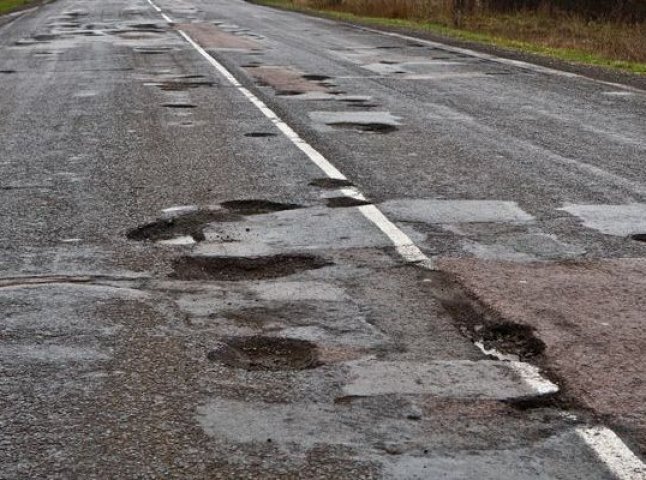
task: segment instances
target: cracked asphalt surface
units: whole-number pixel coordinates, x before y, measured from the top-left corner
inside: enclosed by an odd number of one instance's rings
[[[645,479],[646,444],[644,241],[646,230],[646,92],[483,56],[471,52],[231,0],[107,0],[57,0],[0,25],[0,478],[383,479]],[[181,29],[349,178],[331,180],[183,37]],[[436,264],[433,270],[403,261],[388,237],[360,210],[374,204]],[[347,194],[359,189],[367,200]],[[174,21],[165,21],[154,4]]]

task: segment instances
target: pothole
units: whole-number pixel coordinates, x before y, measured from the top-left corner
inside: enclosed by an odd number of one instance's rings
[[[297,90],[277,90],[276,93],[277,96],[294,96],[301,95],[305,92]]]
[[[306,254],[298,255],[281,254],[272,256],[246,257],[191,256],[180,257],[174,261],[174,272],[171,277],[183,280],[207,280],[234,281],[255,280],[276,278],[290,275],[304,271],[322,268],[333,264],[321,257]]]
[[[319,178],[309,182],[309,186],[313,186],[326,189],[334,189],[351,187],[356,186],[350,181],[345,179],[323,178]]]
[[[188,103],[165,103],[161,105],[166,108],[181,109],[189,109],[196,108],[196,105]]]
[[[301,206],[297,204],[287,203],[282,203],[265,200],[255,199],[248,199],[246,200],[236,200],[223,202],[220,205],[230,211],[243,215],[249,215],[262,214],[301,208]]]
[[[165,54],[172,50],[170,47],[137,47],[133,49],[138,53],[149,55]]]
[[[399,129],[395,126],[390,124],[374,122],[372,123],[341,122],[340,122],[336,123],[329,124],[334,127],[355,130],[363,132],[372,133],[384,134],[391,133]]]
[[[646,234],[642,233],[640,234],[634,234],[629,237],[633,240],[641,242],[646,242]]]
[[[148,240],[153,241],[171,240],[180,237],[190,236],[197,242],[205,240],[203,229],[206,224],[213,222],[222,222],[235,221],[240,219],[240,217],[230,212],[202,210],[198,210],[166,219],[162,219],[136,228],[129,231],[126,235],[128,239],[138,241]]]
[[[301,76],[303,77],[301,78],[312,81],[323,81],[332,79],[332,77],[326,75],[316,74],[305,74]]]
[[[476,341],[480,341],[486,350],[494,349],[505,354],[517,355],[521,359],[531,358],[541,354],[545,349],[545,344],[534,335],[534,331],[530,326],[509,322],[504,322],[487,326],[475,330]]]
[[[223,342],[216,348],[208,352],[207,357],[210,361],[217,362],[229,367],[255,371],[265,371],[302,370],[314,368],[320,365],[318,358],[318,351],[316,345],[309,341],[296,339],[260,336],[252,336],[248,337],[234,337]]]
[[[203,87],[212,87],[214,84],[214,82],[208,81],[169,81],[167,82],[163,82],[158,85],[161,90],[168,91],[183,91]]]
[[[330,208],[344,208],[362,206],[371,204],[371,202],[350,197],[343,196],[339,197],[333,197],[327,199],[327,206]]]
[[[245,137],[258,138],[274,137],[278,135],[277,134],[268,132],[251,132],[249,133],[245,133],[244,135]]]

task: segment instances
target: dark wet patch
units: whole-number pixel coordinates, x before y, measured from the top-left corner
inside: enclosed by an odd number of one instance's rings
[[[277,134],[268,132],[252,132],[248,133],[243,134],[245,137],[258,138],[262,138],[273,137],[277,136]]]
[[[630,237],[633,240],[641,242],[646,242],[646,234],[642,234],[635,234]]]
[[[215,83],[211,81],[170,81],[166,82],[159,83],[159,89],[166,91],[181,91],[203,87],[212,87]]]
[[[309,182],[309,185],[321,188],[330,189],[336,189],[340,188],[353,187],[354,185],[351,181],[343,179],[324,178],[320,178]]]
[[[316,81],[321,81],[330,80],[332,77],[326,75],[316,74],[305,74],[301,77],[307,80]]]
[[[12,70],[6,69],[8,70],[0,70],[0,74],[12,74],[16,73],[16,70]]]
[[[399,63],[401,62],[386,60],[382,60],[378,63],[388,65],[394,65]]]
[[[421,47],[425,47],[425,45],[418,42],[412,41],[407,41],[406,44],[407,46],[412,47],[420,48]]]
[[[398,49],[402,47],[396,46],[377,46],[376,49]]]
[[[513,354],[523,358],[530,358],[539,355],[545,351],[545,344],[535,336],[534,331],[530,326],[509,322],[500,323],[486,326],[476,332],[478,338],[483,344],[486,349],[494,348],[502,353]]]
[[[260,336],[250,336],[248,337],[236,337],[230,338],[223,342],[215,349],[208,352],[207,357],[210,361],[217,362],[230,367],[254,371],[283,371],[302,370],[314,368],[320,365],[318,358],[318,351],[316,345],[309,341],[296,339]]]
[[[234,200],[221,203],[221,206],[232,212],[243,215],[247,215],[262,214],[301,208],[301,205],[289,203],[284,203],[255,199],[248,199],[246,200]]]
[[[344,100],[345,103],[346,101],[347,106],[351,108],[368,108],[366,109],[374,108],[378,106],[377,104],[368,102],[364,100]]]
[[[187,109],[196,108],[196,105],[187,103],[165,103],[161,105],[166,108],[183,109]]]
[[[178,79],[196,79],[207,78],[203,75],[197,74],[187,74],[189,75],[185,75],[176,77]]]
[[[347,129],[356,130],[363,132],[372,133],[384,134],[391,133],[399,129],[395,126],[390,124],[376,122],[366,123],[344,122],[339,122],[329,124],[334,127]]]
[[[136,228],[128,231],[126,235],[129,240],[142,241],[148,240],[152,241],[169,240],[181,236],[190,236],[197,242],[205,240],[203,229],[206,224],[213,222],[227,222],[240,220],[240,217],[230,212],[220,211],[199,210],[167,219],[162,219]]]
[[[277,96],[295,96],[300,95],[304,93],[303,91],[295,90],[277,90],[276,93]]]
[[[165,30],[160,24],[152,23],[141,23],[137,24],[130,25],[130,29],[138,31],[155,32],[164,32]]]
[[[362,206],[371,204],[371,202],[363,200],[356,199],[351,197],[341,196],[343,197],[333,197],[327,199],[327,207],[332,208],[344,208]]]
[[[276,278],[290,275],[304,271],[322,268],[333,264],[318,256],[302,254],[288,255],[280,255],[253,257],[186,256],[176,259],[173,266],[175,271],[170,277],[185,280],[200,280],[233,281],[255,280]]]
[[[39,42],[49,42],[59,37],[57,36],[59,35],[51,34],[36,34],[31,36],[33,39]]]

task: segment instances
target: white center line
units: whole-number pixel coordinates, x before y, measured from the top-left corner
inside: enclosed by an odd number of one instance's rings
[[[576,428],[576,433],[595,453],[600,460],[619,480],[641,480],[646,478],[646,466],[621,440],[613,431],[605,427]],[[330,178],[342,180],[348,179],[319,152],[302,138],[261,100],[239,82],[234,75],[183,31],[178,29],[179,34],[225,78],[268,118],[284,135]],[[406,261],[433,270],[434,266],[432,260],[427,256],[413,243],[411,239],[392,222],[374,205],[365,205],[358,208],[361,213],[390,239],[400,256]],[[530,365],[525,366],[516,361],[517,373],[526,381],[540,392],[553,389],[553,384],[540,376],[533,370],[528,373],[527,368],[532,369]],[[359,199],[366,199],[357,189],[342,189],[344,195]],[[174,23],[172,19],[166,15],[150,0],[146,1],[170,23]],[[521,62],[509,61],[510,64]]]
[[[301,137],[272,110],[261,100],[241,84],[231,72],[207,52],[184,31],[178,30],[179,34],[223,76],[255,106],[298,148],[331,179],[348,180],[336,167],[319,152]],[[366,205],[358,208],[364,217],[375,225],[390,239],[399,255],[407,262],[416,264],[430,270],[434,269],[433,261],[421,251],[407,235],[392,222],[374,205]],[[343,193],[354,198],[366,198],[355,190],[342,190]],[[169,23],[173,23],[172,19],[163,13],[158,10]],[[152,6],[157,7],[151,0],[147,0]]]

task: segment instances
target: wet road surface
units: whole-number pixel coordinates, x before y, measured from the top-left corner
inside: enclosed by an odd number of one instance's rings
[[[0,478],[154,478],[643,479],[646,448],[645,324],[646,222],[646,96],[645,92],[423,41],[274,10],[238,1],[59,0],[0,26],[0,320]]]

